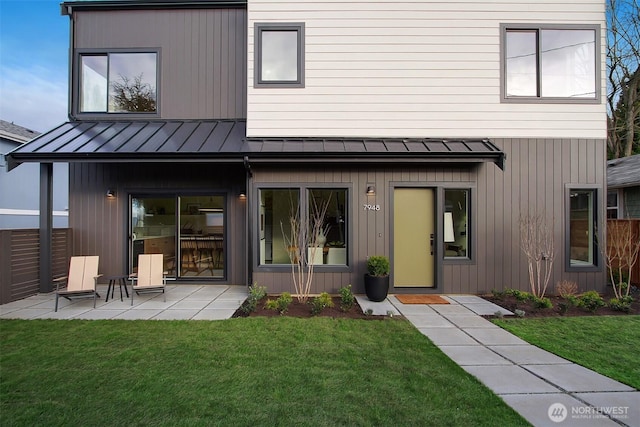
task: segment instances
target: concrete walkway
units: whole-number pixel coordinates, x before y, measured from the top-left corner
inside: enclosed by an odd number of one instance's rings
[[[625,426],[640,427],[640,392],[634,389],[533,346],[489,322],[481,316],[495,314],[498,310],[507,316],[512,313],[477,296],[461,295],[443,296],[451,303],[444,305],[428,305],[402,304],[393,295],[381,303],[373,303],[364,296],[355,296],[364,311],[370,310],[377,315],[402,315],[455,362],[478,379],[535,426]],[[92,300],[77,300],[70,302],[61,298],[58,312],[54,312],[54,293],[38,295],[0,306],[0,318],[39,319],[97,319],[216,320],[230,318],[246,298],[248,290],[243,286],[203,285],[182,285],[168,285],[166,303],[160,293],[136,296],[133,307],[130,299],[125,296],[121,302],[118,289],[106,303],[106,285],[98,285],[99,297],[94,310]]]
[[[372,303],[365,297],[358,297],[358,301],[365,311],[369,308],[373,310],[373,314],[401,314],[455,362],[477,378],[532,424],[536,426],[629,426],[640,427],[640,392],[632,388],[531,345],[480,316],[489,315],[501,310],[505,315],[511,313],[477,296],[459,295],[444,296],[451,303],[447,305],[427,305],[403,304],[393,296],[380,303]]]
[[[167,285],[166,294],[166,302],[163,301],[163,295],[159,293],[135,295],[133,307],[130,299],[123,295],[122,301],[117,287],[112,299],[110,294],[106,303],[107,285],[98,285],[98,292],[101,297],[96,300],[96,309],[93,308],[93,299],[77,299],[72,302],[60,297],[58,311],[54,313],[55,299],[54,293],[40,294],[22,300],[0,305],[0,318],[39,319],[118,319],[133,320],[137,319],[152,320],[218,320],[230,318],[247,297],[247,288],[243,286],[181,284],[179,285]]]

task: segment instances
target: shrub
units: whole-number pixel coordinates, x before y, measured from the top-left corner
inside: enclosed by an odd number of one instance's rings
[[[497,299],[502,300],[505,294],[505,291],[500,291],[496,289],[492,289],[491,292],[492,296]]]
[[[258,286],[256,282],[249,289],[249,294],[245,302],[241,307],[241,309],[244,313],[248,314],[255,311],[260,300],[262,300],[266,295],[266,286]]]
[[[339,288],[340,299],[341,297],[340,307],[342,311],[348,311],[354,306],[355,302],[355,298],[351,290],[351,285],[349,285]]]
[[[570,295],[576,295],[578,291],[578,286],[576,282],[567,280],[561,280],[556,285],[556,291],[558,295],[564,298]]]
[[[565,302],[561,302],[558,304],[559,312],[562,315],[566,314],[570,305],[569,303]]]
[[[599,308],[606,305],[605,300],[595,291],[588,291],[578,297],[578,306],[579,306],[591,312],[595,312]]]
[[[378,277],[383,276],[389,275],[390,271],[390,264],[389,259],[385,256],[375,255],[369,257],[367,261],[367,270],[369,275]]]
[[[535,306],[542,309],[545,308],[551,308],[554,306],[553,305],[550,299],[546,297],[540,297],[532,296],[532,300]]]
[[[509,289],[505,290],[505,295],[509,295],[515,297],[517,301],[523,302],[528,300],[532,300],[534,296],[528,292],[515,289]]]
[[[521,318],[525,316],[525,311],[520,309],[517,309],[513,311],[516,316]]]
[[[333,307],[334,304],[330,295],[326,292],[322,292],[319,296],[315,297],[311,302],[312,309],[311,310],[312,314],[315,315],[319,314],[322,310],[328,307]]]
[[[292,301],[292,295],[288,292],[284,292],[275,300],[268,299],[265,305],[265,308],[273,310],[277,310],[280,314],[284,314],[287,310]]]
[[[619,298],[614,298],[610,299],[609,304],[608,304],[611,309],[628,313],[631,308],[631,303],[633,302],[633,298],[629,296]]]

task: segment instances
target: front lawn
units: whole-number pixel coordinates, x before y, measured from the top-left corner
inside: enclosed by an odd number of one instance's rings
[[[338,426],[462,425],[483,426],[528,424],[499,398],[451,361],[404,319],[387,319],[383,321],[321,318],[245,318],[222,321],[122,321],[0,320],[0,423],[4,426],[64,425],[103,426],[107,425],[228,426]]]
[[[494,323],[532,344],[640,390],[640,366],[638,359],[640,352],[640,316],[596,316],[594,317],[566,317],[522,319],[495,319]]]

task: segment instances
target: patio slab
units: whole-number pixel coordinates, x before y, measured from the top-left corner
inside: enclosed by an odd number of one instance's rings
[[[462,366],[468,365],[472,366],[491,365],[513,365],[512,363],[483,346],[479,344],[478,345],[460,346],[439,346],[440,349],[455,362]]]
[[[366,296],[362,295],[355,295],[356,299],[362,310],[366,313],[368,309],[371,309],[373,315],[381,315],[386,316],[390,313],[394,315],[400,315],[400,313],[392,303],[387,299],[381,302],[374,302],[369,300]]]
[[[198,314],[202,310],[198,309],[169,309],[161,311],[155,316],[150,320],[188,320],[192,318]]]
[[[218,320],[229,319],[235,313],[236,309],[217,309],[219,308],[209,309],[208,308],[202,310],[193,316],[192,320]]]
[[[550,393],[548,394],[506,394],[500,396],[506,403],[519,413],[534,426],[552,426],[554,425],[574,427],[620,427],[617,423],[608,418],[596,417],[582,419],[575,416],[572,412],[572,409],[586,406],[578,400],[566,394],[560,393]]]
[[[542,380],[519,366],[513,365],[508,366],[462,366],[465,370],[476,377],[484,384],[497,394],[532,393],[559,393],[559,389]]]
[[[569,392],[605,392],[610,391],[614,392],[621,391],[635,391],[635,389],[623,384],[574,363],[565,365],[554,364],[548,365],[523,365],[523,367],[540,377],[552,383]]]
[[[113,319],[132,320],[148,320],[152,318],[163,310],[157,309],[144,309],[136,308],[138,309],[133,309],[126,311],[121,314],[114,317]]]

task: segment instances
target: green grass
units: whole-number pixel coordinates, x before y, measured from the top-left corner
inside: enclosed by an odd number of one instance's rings
[[[226,426],[406,426],[422,425],[445,426],[494,426],[499,419],[502,426],[529,425],[497,397],[449,359],[407,322],[401,319],[374,321],[321,318],[306,319],[284,318],[247,318],[222,321],[164,321],[0,320],[0,423],[4,426],[64,425],[101,426],[109,425]]]
[[[497,320],[493,322],[530,343],[597,372],[640,390],[640,366],[638,359],[640,352],[640,316],[582,316],[570,317],[531,319],[506,319]]]

